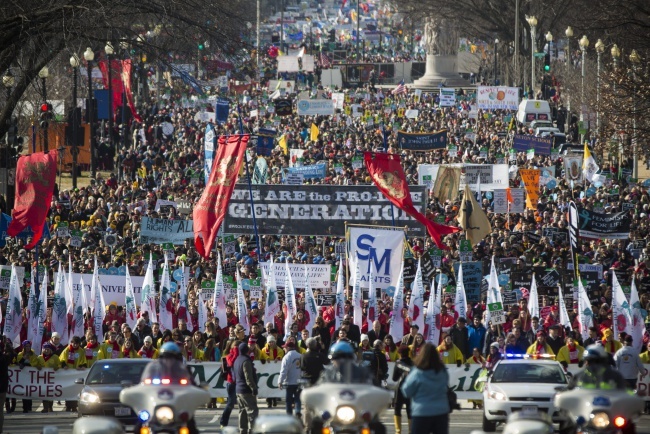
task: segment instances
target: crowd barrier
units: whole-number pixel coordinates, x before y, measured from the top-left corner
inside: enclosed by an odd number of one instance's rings
[[[33,368],[21,368],[12,365],[9,370],[9,385],[7,397],[41,400],[76,400],[83,386],[75,384],[75,380],[86,376],[89,370],[61,369],[57,371],[50,369],[43,369],[39,371]],[[481,372],[480,366],[476,365],[463,366],[447,365],[450,377],[450,385],[456,392],[459,399],[481,399],[482,395],[474,389],[475,383]],[[259,398],[285,398],[285,391],[278,388],[278,382],[280,367],[280,362],[263,363],[255,361],[258,379]],[[211,362],[207,363],[190,363],[196,381],[208,383],[210,392],[212,397],[226,397],[225,378],[222,374],[221,363]],[[637,389],[640,395],[647,397],[650,390],[650,364],[646,364],[644,371],[640,373]],[[393,389],[395,385],[392,381],[393,363],[389,363],[389,375],[388,386]],[[574,364],[568,371],[574,374],[581,370]]]

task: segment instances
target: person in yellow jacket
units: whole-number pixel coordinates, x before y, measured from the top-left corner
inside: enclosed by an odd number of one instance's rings
[[[641,361],[645,364],[646,364],[650,363],[650,350],[647,351],[640,354]]]
[[[135,349],[133,343],[133,342],[130,338],[126,338],[123,343],[122,347],[121,348],[121,357],[124,358],[128,358],[137,359],[141,358],[141,357]]]
[[[620,349],[622,348],[622,343],[614,339],[614,334],[612,330],[608,328],[603,331],[603,337],[602,342],[603,346],[608,353],[613,355]]]
[[[59,357],[62,368],[67,369],[67,368],[82,369],[88,365],[85,356],[85,349],[80,348],[81,340],[78,336],[73,336],[68,345],[64,348]],[[76,412],[78,403],[77,401],[65,401],[66,411]]]
[[[32,343],[28,340],[24,340],[21,345],[23,349],[16,357],[16,362],[19,366],[21,370],[26,367],[34,367],[38,366],[38,361],[37,356],[32,349]],[[32,404],[33,404],[31,399],[22,399],[23,407],[23,413],[28,413],[32,411]]]
[[[42,354],[37,357],[38,363],[37,369],[40,370],[43,368],[49,368],[55,371],[61,367],[61,362],[59,358],[54,354],[55,348],[53,345],[48,342],[44,344],[42,350]],[[40,411],[43,413],[53,412],[53,401],[43,400],[43,409]]]
[[[551,348],[546,342],[546,334],[543,330],[539,330],[536,334],[536,341],[531,345],[527,348],[526,354],[537,357],[544,356],[556,356]]]
[[[479,365],[484,369],[486,365],[486,360],[481,354],[479,348],[474,348],[473,351],[472,356],[467,359],[467,364],[474,364]],[[478,408],[482,408],[483,404],[483,399],[469,399],[468,402],[472,403],[474,409]]]
[[[569,364],[578,364],[581,368],[583,361],[583,356],[585,349],[577,343],[574,340],[571,336],[568,336],[565,341],[566,341],[566,345],[560,348],[556,357],[556,360],[562,364],[566,370],[567,368],[568,370]]]
[[[273,362],[277,363],[281,362],[285,354],[284,350],[277,345],[277,341],[274,335],[269,335],[267,338],[267,343],[260,351],[261,360],[265,363],[268,362]],[[277,401],[280,401],[276,398],[267,398],[267,407],[270,408],[273,406],[277,406]]]
[[[142,347],[138,352],[138,354],[141,358],[152,359],[157,359],[159,355],[158,351],[153,345],[153,340],[151,336],[146,336],[144,339],[144,343]]]
[[[97,360],[108,359],[112,359],[121,358],[121,348],[117,340],[117,332],[111,330],[108,336],[108,340],[103,343],[99,345],[99,351],[97,356]]]
[[[462,353],[458,347],[453,344],[452,337],[447,334],[444,338],[443,342],[437,348],[440,355],[444,364],[455,364],[460,367],[464,362],[464,357]]]
[[[394,362],[400,359],[399,348],[395,343],[391,335],[386,335],[384,338],[384,353],[388,362]]]
[[[87,343],[84,349],[84,353],[86,358],[86,364],[89,369],[98,358],[100,347],[100,345],[97,340],[97,336],[92,332],[87,338]]]

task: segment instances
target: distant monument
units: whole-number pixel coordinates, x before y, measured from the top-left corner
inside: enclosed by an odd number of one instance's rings
[[[425,30],[426,67],[424,76],[414,82],[414,87],[423,90],[431,90],[439,88],[442,83],[442,87],[467,87],[471,86],[468,80],[463,79],[458,73],[458,60],[459,34],[457,23],[451,20],[445,20],[440,18],[430,17],[426,19]]]

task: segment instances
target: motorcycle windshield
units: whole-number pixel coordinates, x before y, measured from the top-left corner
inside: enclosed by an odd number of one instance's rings
[[[175,384],[192,385],[192,379],[187,366],[180,361],[167,359],[159,359],[148,364],[143,373],[141,378],[141,382],[147,384]]]
[[[324,370],[321,379],[321,383],[357,384],[371,384],[372,380],[370,373],[366,368],[348,361],[331,365]]]

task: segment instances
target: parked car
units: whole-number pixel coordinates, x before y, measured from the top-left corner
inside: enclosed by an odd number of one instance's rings
[[[568,386],[568,379],[561,364],[557,361],[544,359],[536,360],[520,356],[516,358],[507,358],[498,362],[488,379],[483,390],[484,410],[482,427],[484,432],[494,432],[498,423],[505,422],[512,413],[520,411],[542,412],[548,414],[557,424],[563,419],[553,403],[553,398],[556,393],[556,387]]]
[[[79,416],[108,416],[116,418],[125,425],[134,424],[137,420],[137,416],[132,409],[121,404],[119,398],[120,391],[127,387],[139,383],[143,372],[150,359],[135,359],[127,358],[125,359],[99,360],[93,364],[86,377],[77,379],[75,383],[84,385],[79,397],[78,410]]]

